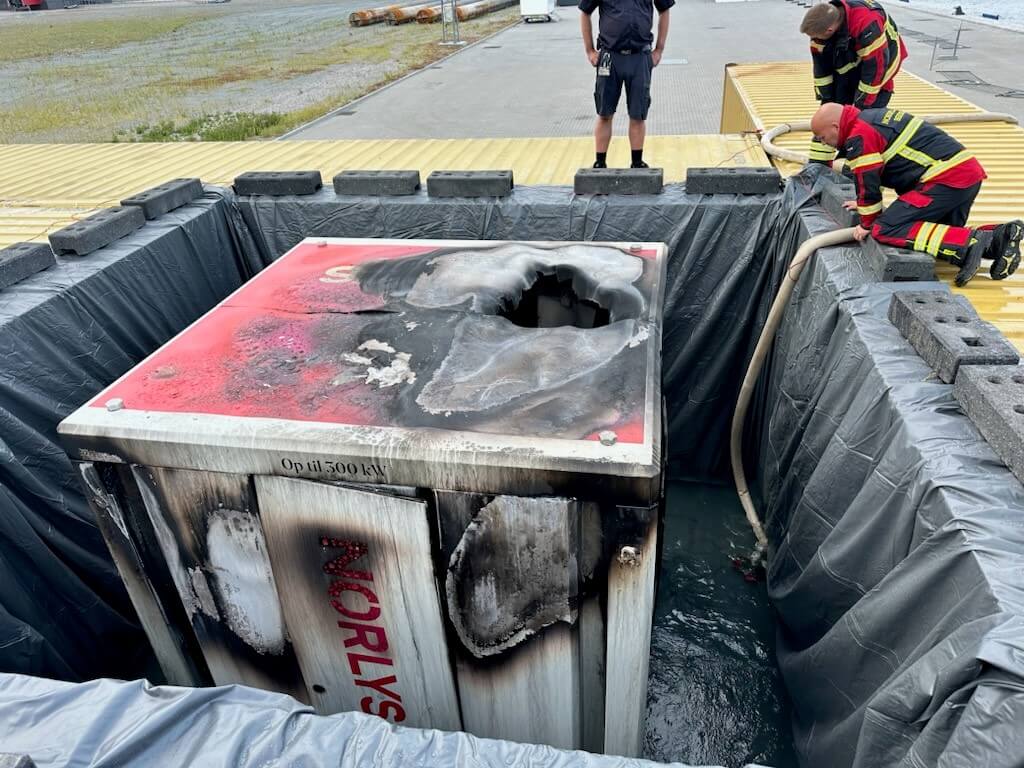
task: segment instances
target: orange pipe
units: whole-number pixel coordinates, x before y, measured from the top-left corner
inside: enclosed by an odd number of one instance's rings
[[[389,15],[388,22],[391,25],[395,25],[407,23],[416,20],[420,20],[418,14],[428,11],[436,11],[437,18],[440,19],[440,5],[435,5],[432,3],[423,3],[421,4],[409,6],[392,11]]]
[[[458,20],[465,21],[498,10],[514,5],[519,0],[477,0],[479,1],[462,5],[458,5],[456,9]],[[441,6],[433,6],[418,12],[416,19],[419,23],[434,23],[441,20]]]
[[[397,10],[407,7],[413,3],[407,2],[401,2],[389,5],[355,11],[349,17],[349,22],[351,26],[366,26],[383,22],[388,21],[391,13]],[[415,5],[422,5],[422,0],[416,0]]]

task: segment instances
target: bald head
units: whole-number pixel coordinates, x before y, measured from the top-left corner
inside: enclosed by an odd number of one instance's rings
[[[825,103],[816,111],[811,120],[811,129],[813,134],[824,143],[832,147],[837,147],[839,142],[839,127],[843,110],[843,105],[835,103]]]

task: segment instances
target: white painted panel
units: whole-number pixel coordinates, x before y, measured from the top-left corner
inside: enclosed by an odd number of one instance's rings
[[[182,649],[181,639],[171,626],[157,593],[147,575],[135,542],[129,531],[124,509],[113,495],[107,491],[94,465],[88,462],[77,464],[95,518],[141,623],[167,681],[173,685],[190,686],[201,685],[203,681],[195,667]]]
[[[627,550],[617,549],[609,569],[608,594],[605,719],[605,754],[638,757],[641,751],[645,717],[658,539],[657,515],[652,513],[643,542]]]
[[[133,466],[133,472],[158,541],[216,685],[236,683],[286,693],[304,701],[309,701],[296,658],[286,635],[284,620],[253,494],[248,476]]]
[[[364,711],[407,726],[460,731],[461,723],[431,557],[431,541],[424,502],[298,479],[258,476],[255,480],[265,534],[289,631],[313,702],[319,712]]]

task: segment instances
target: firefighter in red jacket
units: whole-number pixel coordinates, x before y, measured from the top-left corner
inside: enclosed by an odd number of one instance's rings
[[[908,53],[895,24],[875,0],[833,0],[814,6],[807,12],[801,25],[801,32],[810,37],[815,93],[820,104],[830,102],[856,106],[861,109],[886,107],[892,95],[895,77]],[[834,158],[834,151],[818,142],[811,142],[810,161],[828,163]]]
[[[1020,264],[1020,244],[1024,229],[1024,222],[1017,220],[996,226],[966,227],[969,212],[986,176],[981,164],[964,146],[939,128],[903,111],[891,109],[861,109],[828,102],[820,107],[811,120],[813,134],[828,146],[839,148],[856,180],[857,200],[846,205],[860,214],[860,224],[854,233],[858,242],[870,235],[880,243],[926,252],[937,258],[945,258],[961,269],[954,280],[959,287],[967,283],[978,271],[982,258],[991,259],[990,276],[997,281],[1012,275]],[[883,211],[882,186],[893,188],[900,197]]]

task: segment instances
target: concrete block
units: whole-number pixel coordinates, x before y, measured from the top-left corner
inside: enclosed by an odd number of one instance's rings
[[[292,171],[250,172],[244,173],[234,179],[234,189],[238,195],[294,196],[312,195],[322,188],[322,180],[320,171],[313,171]]]
[[[856,191],[854,183],[835,174],[834,182],[823,184],[819,201],[820,205],[831,218],[836,221],[837,225],[842,228],[856,226],[859,222],[859,217],[855,212],[846,210],[843,206],[844,202],[856,199]]]
[[[26,278],[55,264],[56,260],[48,243],[17,243],[0,250],[0,290],[17,283]]]
[[[428,176],[427,183],[428,195],[432,197],[504,197],[511,193],[513,186],[513,172],[509,170],[497,171],[434,171]]]
[[[185,178],[173,180],[146,190],[126,199],[121,201],[121,206],[137,206],[142,208],[146,220],[153,220],[173,210],[183,206],[202,196],[204,192],[201,181],[197,178]]]
[[[974,423],[996,453],[1019,480],[1024,484],[1024,366],[970,366],[961,369],[954,385],[954,394],[966,414]]]
[[[419,170],[390,171],[384,170],[350,170],[341,172],[333,178],[334,191],[339,195],[366,195],[399,196],[414,195],[421,186]]]
[[[142,227],[145,223],[145,218],[142,208],[134,206],[105,209],[51,234],[49,240],[54,252],[59,255],[85,256],[110,244]]]
[[[772,167],[724,167],[696,168],[690,167],[687,171],[685,187],[688,194],[769,194],[778,192],[781,188],[782,180],[778,170]]]
[[[664,180],[663,168],[604,168],[600,169],[582,168],[577,171],[574,181],[574,194],[597,194],[601,195],[616,194],[658,194],[662,191]]]
[[[0,753],[0,768],[36,768],[34,761],[27,755],[22,754]]]
[[[862,244],[862,253],[867,260],[877,280],[882,282],[935,281],[935,262],[933,257],[927,254],[915,251],[890,247],[881,244],[869,237]]]
[[[915,291],[894,293],[887,313],[890,320],[944,383],[952,383],[964,367],[993,364],[1014,365],[1019,361],[1019,354],[994,326],[980,319],[966,297],[942,291]]]

